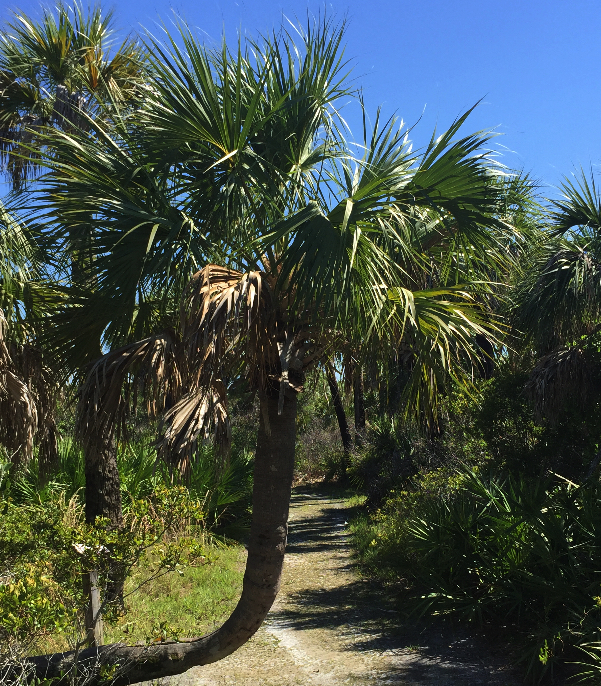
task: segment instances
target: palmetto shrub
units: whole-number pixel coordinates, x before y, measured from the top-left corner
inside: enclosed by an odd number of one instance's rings
[[[368,531],[365,522],[357,527],[364,557],[376,568],[380,554],[388,569],[410,582],[414,613],[459,618],[480,625],[501,625],[510,627],[513,636],[518,636],[521,647],[516,654],[531,680],[537,681],[558,663],[583,658],[574,648],[598,640],[601,626],[601,486],[596,482],[579,486],[556,478],[543,480],[486,476],[466,469],[443,497],[421,497],[414,500],[412,508],[401,508],[396,517],[389,501],[387,509],[375,518],[377,526]]]
[[[206,525],[213,529],[230,525],[235,520],[246,521],[252,492],[252,455],[243,443],[236,446],[226,464],[222,464],[211,446],[200,446],[192,464],[189,479],[184,485],[190,497],[203,503]],[[83,500],[85,482],[83,452],[76,442],[68,435],[60,440],[58,446],[58,463],[51,475],[45,477],[40,473],[38,460],[34,458],[28,465],[11,476],[8,463],[0,460],[0,496],[10,497],[14,503],[25,505],[38,504],[54,500],[59,492],[68,500],[74,496]],[[160,487],[180,486],[179,479],[162,463],[157,461],[156,449],[151,438],[142,436],[138,440],[123,444],[118,448],[117,456],[123,499],[124,511],[129,511],[132,502],[149,497]]]

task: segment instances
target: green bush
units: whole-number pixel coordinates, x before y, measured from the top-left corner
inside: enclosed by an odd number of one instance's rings
[[[42,503],[16,504],[9,499],[0,499],[0,645],[19,645],[28,649],[51,635],[64,634],[66,643],[74,647],[84,637],[83,616],[87,600],[83,593],[82,575],[89,570],[98,571],[104,617],[109,621],[116,621],[123,612],[122,602],[110,602],[108,590],[116,579],[126,579],[152,550],[154,576],[178,570],[183,566],[205,561],[204,549],[207,541],[203,525],[205,514],[199,501],[193,499],[183,487],[166,488],[159,486],[149,497],[131,502],[122,530],[111,529],[101,520],[93,527],[84,523],[82,506],[76,495],[66,501],[64,491],[57,490]]]
[[[253,455],[244,445],[234,450],[225,466],[216,457],[212,446],[200,446],[192,463],[190,481],[184,485],[195,499],[202,501],[207,525],[214,529],[231,528],[233,522],[238,521],[241,526],[247,523],[252,491],[252,475]],[[43,503],[62,493],[67,500],[75,496],[83,500],[85,491],[85,470],[82,450],[73,439],[67,436],[59,441],[59,461],[49,478],[41,474],[36,458],[26,467],[10,478],[8,463],[0,461],[0,494],[18,504],[28,505]],[[156,451],[151,440],[142,438],[136,442],[122,443],[116,452],[121,483],[123,510],[128,512],[131,502],[148,497],[161,486],[169,488],[178,482],[176,475],[171,474],[165,465],[157,462]]]
[[[486,452],[499,468],[539,477],[551,471],[575,481],[581,480],[586,474],[590,463],[597,450],[601,431],[601,414],[598,402],[591,401],[584,408],[567,404],[552,423],[544,418],[535,418],[533,408],[525,390],[529,375],[526,371],[507,362],[500,366],[494,378],[489,381],[481,383],[479,391],[466,405],[463,421],[471,424],[469,434],[479,437],[485,447]]]
[[[404,580],[411,590],[412,611],[424,615],[451,616],[481,625],[490,624],[510,626],[524,646],[518,658],[531,680],[538,680],[559,661],[574,659],[573,648],[600,640],[601,621],[601,485],[592,482],[579,487],[562,481],[525,478],[480,477],[473,469],[456,475],[454,483],[436,492],[415,494],[405,502],[393,499],[369,520],[365,516],[354,523],[355,537],[363,562],[372,568]]]

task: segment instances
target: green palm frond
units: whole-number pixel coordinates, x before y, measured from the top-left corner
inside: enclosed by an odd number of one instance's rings
[[[470,292],[461,287],[447,289],[442,288],[414,292],[401,288],[390,289],[388,296],[394,305],[393,320],[397,328],[399,341],[403,341],[404,366],[409,370],[409,376],[403,392],[406,411],[431,427],[437,426],[437,395],[452,382],[469,391],[481,365],[481,355],[477,342],[477,336],[485,336],[495,347],[500,345],[500,336],[502,329],[500,322],[486,313]]]
[[[55,280],[47,267],[48,256],[39,244],[40,233],[33,222],[25,222],[12,207],[10,212],[0,201],[0,304],[9,327],[11,340],[30,343],[35,336],[39,322],[57,306],[61,299]]]
[[[515,327],[524,333],[539,354],[543,355],[541,371],[546,379],[553,369],[561,376],[559,367],[555,368],[558,360],[572,360],[565,350],[578,350],[594,337],[598,329],[601,312],[601,241],[601,199],[593,177],[588,178],[583,172],[574,179],[565,179],[561,187],[562,199],[552,201],[547,221],[549,227],[533,241],[524,255],[517,273],[511,308]]]
[[[587,177],[582,169],[579,176],[573,179],[565,178],[560,187],[563,197],[559,200],[553,200],[550,217],[553,230],[558,236],[570,231],[583,231],[590,229],[597,233],[601,230],[601,196],[598,190],[593,176]]]

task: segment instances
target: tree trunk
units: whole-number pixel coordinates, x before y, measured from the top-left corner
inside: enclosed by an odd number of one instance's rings
[[[87,635],[88,645],[97,647],[103,645],[103,623],[100,611],[101,605],[100,591],[98,585],[98,574],[95,570],[83,573],[83,586],[84,594],[88,599],[88,604],[85,615],[85,627]]]
[[[85,509],[86,522],[93,525],[98,517],[104,517],[108,518],[112,527],[119,528],[123,524],[120,482],[116,458],[116,445],[113,437],[96,434],[86,440],[85,451],[85,496],[86,500]]]
[[[346,475],[346,471],[350,453],[352,449],[352,440],[346,416],[340,394],[338,384],[335,377],[335,372],[331,362],[328,359],[325,364],[326,377],[330,390],[335,411],[340,431],[343,446],[344,454],[341,477],[344,479]]]
[[[120,528],[123,524],[120,482],[116,458],[116,446],[114,437],[103,432],[97,432],[88,438],[84,447],[85,459],[85,517],[88,524],[94,525],[98,517],[108,518],[110,528]],[[85,571],[83,578],[83,589],[88,601],[85,617],[85,625],[89,646],[101,646],[103,638],[102,618],[99,612],[100,603],[105,599],[110,603],[117,602],[123,604],[123,593],[124,579],[116,568],[110,575],[110,579],[105,589],[106,598],[99,598],[100,591],[94,581],[97,577],[96,570]]]
[[[494,371],[494,347],[488,338],[481,334],[477,334],[475,338],[476,343],[479,349],[479,356],[478,369],[481,378],[487,380],[492,378]]]
[[[355,419],[355,439],[357,446],[361,446],[365,435],[366,419],[363,380],[363,374],[361,365],[357,364],[354,369],[353,378],[354,411]]]
[[[83,650],[76,656],[73,652],[28,658],[35,668],[33,675],[40,679],[57,677],[52,686],[67,685],[75,670],[95,669],[96,676],[89,684],[111,683],[115,686],[150,680],[182,673],[193,667],[217,661],[232,653],[249,639],[259,628],[272,605],[279,590],[287,535],[287,521],[294,465],[297,404],[296,393],[288,391],[282,414],[278,415],[278,394],[265,396],[261,401],[261,414],[254,469],[253,512],[246,569],[240,601],[230,617],[217,631],[200,638],[179,642],[168,642],[147,646],[128,646],[117,644]],[[104,666],[103,673],[109,675],[103,679],[100,675],[100,666]]]

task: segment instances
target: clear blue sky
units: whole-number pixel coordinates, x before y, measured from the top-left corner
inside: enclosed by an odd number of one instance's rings
[[[117,22],[124,30],[155,29],[160,18],[169,21],[174,10],[209,40],[218,40],[223,32],[234,42],[238,30],[252,34],[278,26],[283,16],[295,19],[327,9],[328,13],[348,18],[347,54],[353,61],[355,75],[363,88],[370,113],[383,104],[384,114],[396,113],[412,125],[424,113],[412,137],[417,147],[426,143],[434,127],[446,128],[454,118],[482,98],[482,103],[466,125],[466,129],[494,128],[503,135],[497,145],[507,147],[502,160],[511,167],[523,167],[545,184],[554,185],[578,166],[601,168],[601,83],[599,77],[601,62],[601,2],[594,0],[507,0],[501,3],[488,0],[337,0],[325,3],[312,0],[279,0],[272,2],[253,0],[122,0],[115,6]],[[40,0],[10,0],[0,13],[3,24],[10,16],[10,9],[18,8],[31,15],[39,14]],[[349,109],[350,124],[359,123]],[[359,138],[359,126],[352,126]]]

